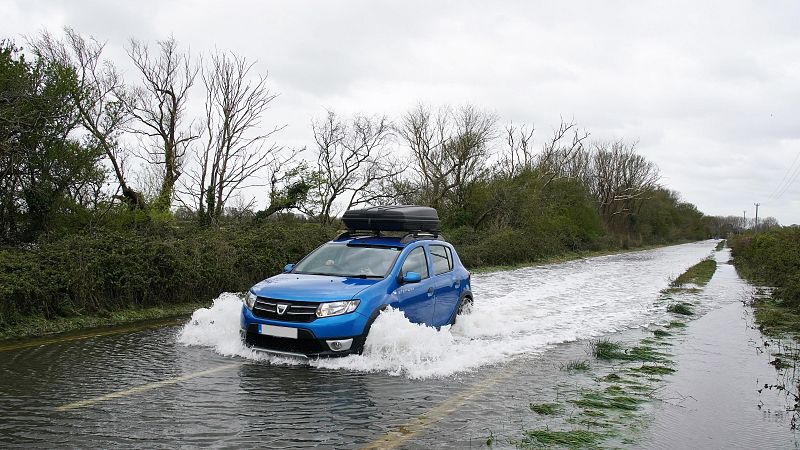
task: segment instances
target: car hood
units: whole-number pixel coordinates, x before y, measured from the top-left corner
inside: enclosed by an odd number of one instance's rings
[[[258,296],[284,300],[311,301],[324,301],[347,300],[353,298],[364,289],[373,285],[382,280],[376,279],[363,279],[318,275],[296,274],[288,273],[275,276],[262,281],[251,288],[252,292]]]

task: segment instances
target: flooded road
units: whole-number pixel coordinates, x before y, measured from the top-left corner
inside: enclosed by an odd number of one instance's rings
[[[211,308],[197,311],[187,324],[0,350],[0,445],[64,447],[139,447],[212,446],[218,447],[319,448],[481,448],[489,435],[518,436],[538,420],[526,409],[531,398],[552,395],[560,388],[550,381],[560,376],[559,362],[586,357],[586,340],[611,334],[618,336],[635,335],[648,325],[670,322],[658,292],[688,267],[711,254],[716,242],[705,242],[474,276],[475,310],[452,328],[438,331],[410,324],[398,313],[385,314],[376,321],[363,356],[306,362],[255,354],[241,346],[238,337],[239,298],[229,293],[219,297]],[[742,286],[735,276],[729,279],[714,277],[719,294],[705,296],[699,312],[714,311],[740,300]],[[671,424],[670,411],[651,410],[657,424],[643,442],[660,443],[659,424]],[[785,427],[785,438],[774,442],[789,442],[792,435]],[[495,447],[513,446],[512,442],[496,442]]]

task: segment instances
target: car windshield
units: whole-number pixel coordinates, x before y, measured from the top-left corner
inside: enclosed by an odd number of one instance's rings
[[[359,278],[384,278],[390,271],[401,250],[400,248],[392,247],[357,245],[329,243],[318,248],[296,265],[292,273],[337,276]]]

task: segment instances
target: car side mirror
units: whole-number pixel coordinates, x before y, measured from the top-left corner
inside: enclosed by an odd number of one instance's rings
[[[416,283],[420,282],[422,278],[420,274],[416,272],[409,271],[404,274],[402,279],[404,283]]]
[[[285,274],[286,273],[289,273],[294,268],[294,264],[290,263],[286,265],[283,270]]]

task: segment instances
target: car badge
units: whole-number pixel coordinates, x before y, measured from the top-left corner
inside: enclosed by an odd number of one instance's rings
[[[286,311],[289,305],[285,304],[277,304],[276,307],[278,315],[283,315]]]

